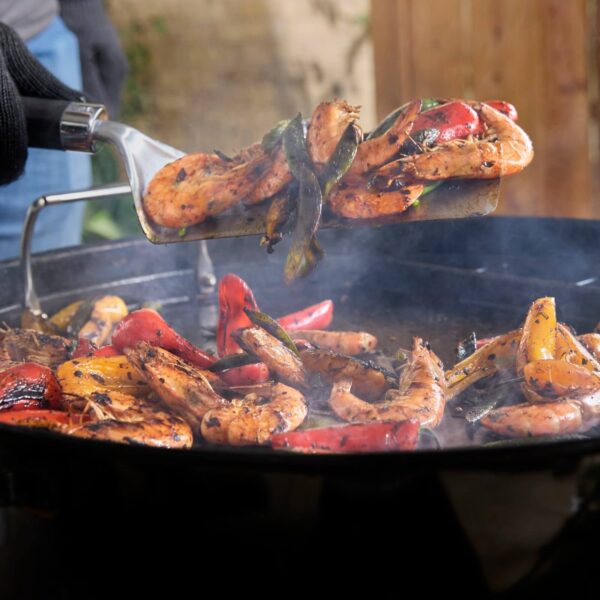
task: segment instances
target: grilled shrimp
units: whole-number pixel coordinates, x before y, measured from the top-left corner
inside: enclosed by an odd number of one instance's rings
[[[268,167],[257,179],[253,187],[242,199],[243,203],[249,205],[261,202],[281,191],[287,184],[291,182],[292,178],[283,149],[280,147],[275,151]]]
[[[344,420],[354,422],[417,420],[422,426],[435,427],[441,422],[445,406],[446,384],[442,363],[439,359],[420,338],[414,338],[412,354],[409,366],[403,373],[398,390],[387,391],[384,402],[372,404],[357,397],[351,393],[352,380],[346,377],[337,380],[334,384],[330,398],[330,405],[333,411]]]
[[[573,364],[565,360],[553,359],[551,360],[539,360],[528,363],[523,369],[524,381],[522,387],[524,394],[530,402],[551,402],[564,398],[576,398],[600,389],[600,374],[591,372],[584,367]]]
[[[598,346],[600,339],[594,338],[599,334],[589,334],[577,337],[570,330],[566,325],[558,322],[556,336],[556,358],[560,358],[572,364],[579,365],[592,372],[600,373],[600,363],[596,354],[600,346]]]
[[[147,343],[141,342],[133,349],[126,350],[127,357],[150,387],[173,412],[183,418],[191,426],[194,431],[199,431],[202,419],[207,410],[217,407],[225,403],[224,399],[214,390],[211,384],[219,384],[219,378],[211,372],[197,368],[185,362],[169,352],[159,347],[154,347]]]
[[[424,153],[411,155],[390,163],[378,170],[378,176],[387,176],[391,178],[402,175],[418,180],[432,181],[458,177],[463,178],[495,178],[519,172],[529,164],[533,157],[533,149],[531,141],[525,132],[506,115],[485,104],[472,103],[487,133],[482,140],[455,140],[441,144]]]
[[[73,345],[71,341],[60,336],[47,334],[30,329],[17,329],[0,330],[0,360],[5,364],[25,362],[35,362],[53,369],[68,359]]]
[[[347,126],[357,121],[358,117],[359,107],[354,107],[342,100],[335,99],[329,102],[323,102],[316,107],[311,117],[306,139],[308,152],[314,164],[318,168],[326,164],[329,160]]]
[[[210,410],[204,415],[201,428],[202,435],[205,440],[215,443],[225,443],[233,445],[262,444],[270,441],[272,434],[294,430],[303,422],[307,414],[307,407],[302,393],[295,389],[280,383],[272,385],[268,399],[251,393],[244,398]]]
[[[267,151],[258,143],[250,146],[229,160],[215,154],[198,153],[185,156],[167,165],[157,173],[150,183],[144,197],[144,207],[149,217],[157,224],[172,228],[187,227],[204,221],[209,217],[217,216],[242,201],[247,204],[257,203],[278,193],[293,179],[281,144],[277,144],[271,151]],[[309,136],[314,157],[327,162],[345,128],[344,123],[356,121],[356,110],[340,100],[318,106],[314,114],[319,123],[318,127],[313,126]]]
[[[170,448],[188,448],[192,446],[193,436],[190,427],[184,420],[166,411],[156,404],[147,400],[135,399],[135,403],[127,411],[114,413],[114,417],[83,424],[67,430],[68,434],[83,438]]]
[[[563,360],[550,359],[531,362],[524,367],[524,379],[523,390],[530,403],[504,407],[490,412],[481,422],[483,426],[499,434],[511,437],[524,437],[538,435],[550,435],[583,431],[600,423],[600,375],[592,372],[581,366],[575,365]]]
[[[384,165],[396,155],[408,137],[421,107],[421,100],[415,100],[410,103],[404,112],[400,114],[388,131],[381,135],[367,140],[360,144],[353,162],[347,175],[362,175]]]
[[[342,217],[354,219],[374,219],[398,214],[404,212],[420,197],[424,186],[420,184],[407,185],[385,191],[379,191],[371,188],[365,178],[361,176],[346,176],[330,193],[328,204],[333,212]]]
[[[354,390],[367,400],[376,401],[388,390],[398,384],[394,374],[389,373],[372,362],[336,353],[328,350],[314,349],[306,349],[300,351],[301,360],[306,370],[320,375],[322,379],[331,383],[341,378],[351,379]]]
[[[578,336],[578,339],[583,345],[590,353],[594,357],[596,361],[600,361],[600,333],[589,333]]]
[[[260,327],[253,327],[240,331],[236,336],[237,341],[246,352],[255,356],[284,381],[297,386],[304,386],[306,382],[306,373],[301,360],[287,347],[279,340]]]
[[[317,347],[348,355],[354,355],[374,351],[378,341],[376,337],[366,332],[336,331],[310,330],[299,330],[290,332],[291,339],[305,340]]]
[[[203,221],[208,217],[215,216],[225,211],[237,203],[252,190],[259,180],[268,170],[271,162],[267,155],[258,156],[246,163],[239,164],[235,161],[228,162],[219,156],[199,153],[185,156],[167,165],[157,173],[150,183],[144,198],[144,208],[150,218],[159,225],[173,228],[190,226]]]
[[[584,424],[582,407],[579,401],[561,401],[541,404],[523,404],[505,407],[492,411],[480,421],[483,426],[496,433],[508,437],[526,437],[572,433],[581,431]]]

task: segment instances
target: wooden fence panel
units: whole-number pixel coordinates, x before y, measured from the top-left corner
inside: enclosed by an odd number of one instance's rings
[[[502,98],[514,103],[519,111],[520,123],[532,137],[536,154],[533,162],[522,174],[505,179],[499,213],[586,217],[594,216],[591,173],[600,165],[590,163],[589,129],[596,124],[590,113],[588,71],[596,65],[590,65],[590,28],[587,18],[588,0],[400,0],[372,0],[372,27],[375,55],[377,102],[379,116],[383,116],[395,107],[414,97],[447,96],[483,99]]]

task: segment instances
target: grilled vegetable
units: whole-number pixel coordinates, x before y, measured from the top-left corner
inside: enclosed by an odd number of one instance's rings
[[[264,383],[269,381],[270,376],[268,367],[263,363],[256,363],[226,370],[219,373],[220,378],[227,384],[230,386],[244,386]]]
[[[126,348],[134,348],[139,342],[146,342],[153,346],[161,347],[172,352],[186,361],[201,368],[209,367],[216,359],[195,346],[172,329],[157,312],[151,309],[141,309],[131,313],[118,324],[112,336],[112,345],[118,352],[123,353]]]
[[[333,318],[333,310],[334,306],[332,300],[326,300],[296,312],[289,314],[278,319],[279,324],[288,331],[293,331],[305,329],[322,329],[326,328],[330,325]]]
[[[53,373],[48,367],[33,363],[24,363],[10,368],[0,373],[0,410],[15,408],[24,409],[37,408],[42,409],[46,408],[57,409],[61,407],[61,387]]]
[[[331,157],[319,175],[318,179],[322,190],[323,199],[326,200],[333,186],[337,184],[350,167],[356,154],[361,137],[360,131],[354,123],[350,123],[346,128]]]
[[[401,148],[401,154],[411,154],[415,152],[420,152],[435,145],[476,134],[480,128],[480,121],[476,112],[466,103],[458,101],[453,101],[429,109],[419,114],[414,123],[409,140]]]
[[[306,453],[337,453],[360,452],[375,452],[395,450],[413,450],[417,445],[420,427],[418,422],[408,420],[394,423],[373,423],[331,427],[275,434],[271,439],[271,447],[278,449],[283,449]]]
[[[139,397],[147,395],[149,389],[145,381],[124,355],[115,357],[87,357],[73,360],[63,363],[57,370],[57,376],[65,395],[70,396],[68,404],[83,409],[86,401],[91,399],[102,403],[102,394],[110,396],[113,392]]]
[[[263,383],[269,380],[269,369],[262,363],[258,362],[257,358],[246,353],[242,352],[226,356],[212,364],[208,369],[212,372],[218,373],[222,380],[228,384],[236,386]]]
[[[533,361],[551,359],[555,358],[557,324],[555,302],[554,298],[547,297],[536,300],[530,307],[523,327],[523,331],[517,351],[517,372],[520,376],[526,363]]]
[[[93,303],[90,301],[79,300],[68,305],[53,315],[49,319],[49,323],[56,328],[57,332],[66,335],[75,335],[88,319],[92,310]],[[76,317],[80,318],[79,322],[74,330],[71,324]]]
[[[89,319],[83,325],[79,331],[79,336],[87,339],[97,347],[104,345],[109,340],[114,326],[128,314],[128,310],[124,301],[119,296],[104,296],[94,302]]]
[[[265,235],[261,240],[260,244],[267,247],[267,252],[272,254],[273,248],[283,237],[287,225],[296,207],[297,186],[290,186],[272,199],[267,212],[266,219]]]
[[[233,332],[241,328],[248,327],[252,324],[244,309],[258,310],[258,306],[251,289],[246,282],[236,275],[231,273],[222,277],[219,283],[218,297],[219,301],[219,312],[217,330],[217,349],[219,356],[223,356],[239,352],[240,346],[232,336]]]

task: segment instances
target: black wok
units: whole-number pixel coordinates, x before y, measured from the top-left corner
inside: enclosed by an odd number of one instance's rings
[[[228,593],[253,590],[354,591],[363,585],[373,594],[392,588],[399,594],[420,585],[425,593],[447,593],[449,588],[480,597],[511,589],[513,593],[562,589],[584,595],[597,581],[585,544],[599,530],[591,499],[596,496],[593,460],[600,452],[599,439],[488,448],[473,447],[371,455],[337,456],[301,456],[255,448],[206,448],[178,451],[97,443],[30,430],[0,427],[0,501],[8,508],[8,529],[1,547],[3,597],[86,597],[128,591],[154,591],[164,585],[173,595],[189,583],[198,595],[216,587]],[[328,297],[336,302],[336,324],[377,332],[386,350],[409,345],[412,334],[424,336],[449,365],[453,360],[453,347],[473,329],[483,336],[513,329],[523,318],[530,302],[538,296],[555,295],[561,318],[583,332],[593,329],[600,316],[600,280],[597,272],[599,223],[586,221],[521,218],[492,218],[448,223],[418,223],[321,234],[328,256],[315,275],[289,289],[281,286],[284,247],[267,257],[253,239],[216,241],[208,245],[218,276],[233,271],[251,283],[262,309],[277,316]],[[122,295],[130,304],[159,301],[167,320],[192,339],[205,342],[214,316],[214,294],[197,292],[194,245],[155,247],[139,240],[48,253],[34,260],[35,278],[44,308],[50,312],[75,299],[109,291]],[[18,323],[19,284],[17,263],[1,263],[0,318],[8,323]],[[499,543],[514,528],[516,560],[509,543]],[[542,509],[556,516],[532,527]],[[487,520],[496,518],[497,539],[490,535]],[[123,572],[129,582],[117,585],[116,575]]]

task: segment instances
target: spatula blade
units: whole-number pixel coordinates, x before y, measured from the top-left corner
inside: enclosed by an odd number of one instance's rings
[[[412,207],[400,214],[367,221],[363,220],[345,219],[331,215],[324,215],[320,228],[348,228],[360,226],[370,226],[401,222],[454,219],[484,216],[493,212],[497,207],[500,189],[500,178],[489,180],[453,180],[444,183],[425,196],[416,207]],[[167,243],[258,235],[264,234],[268,202],[248,207],[240,204],[224,214],[197,225],[179,230],[160,227],[150,221],[142,214],[144,232],[152,243]]]

